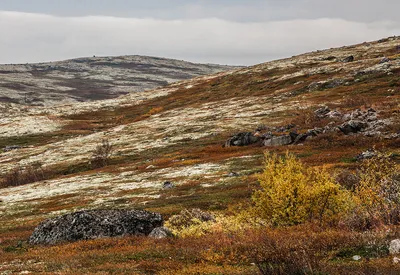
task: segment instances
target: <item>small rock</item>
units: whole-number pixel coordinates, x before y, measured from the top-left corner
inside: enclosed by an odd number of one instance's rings
[[[333,111],[331,111],[326,114],[327,117],[332,118],[338,118],[342,117],[342,114],[339,112],[335,110]]]
[[[175,187],[176,186],[172,183],[168,181],[167,181],[163,183],[163,189],[171,189]]]
[[[361,260],[361,256],[357,255],[354,255],[352,258],[352,260],[357,261]]]
[[[314,112],[316,116],[321,118],[326,116],[331,110],[326,106],[324,106],[320,108],[315,111]]]
[[[308,136],[305,132],[304,134],[299,134],[294,141],[294,144],[298,144],[306,140]]]
[[[164,227],[160,227],[154,228],[148,236],[152,238],[159,239],[167,238],[168,237],[172,237],[174,236],[172,232],[167,228],[163,226]]]
[[[394,254],[399,254],[400,252],[400,239],[395,239],[391,241],[389,245],[389,253],[393,255]]]
[[[240,175],[238,173],[234,172],[230,172],[228,175],[228,177],[237,177]]]
[[[380,64],[390,62],[390,59],[386,57],[385,57],[381,59],[379,63]]]
[[[8,145],[10,146],[6,146],[3,150],[5,152],[11,151],[14,150],[21,149],[22,147],[18,145]]]
[[[353,62],[354,60],[354,56],[351,55],[347,57],[342,60],[342,62],[346,62],[345,63],[349,62]]]
[[[360,161],[366,159],[370,159],[376,156],[377,154],[377,152],[376,151],[372,149],[368,149],[368,150],[361,153],[356,157],[358,161]]]
[[[329,56],[325,58],[322,59],[324,60],[331,61],[336,59],[336,57],[334,56]]]
[[[396,257],[393,258],[393,263],[395,264],[399,264],[400,262],[400,258]]]

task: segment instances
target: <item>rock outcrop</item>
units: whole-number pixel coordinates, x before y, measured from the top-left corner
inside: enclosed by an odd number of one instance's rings
[[[105,237],[112,237],[130,235],[148,235],[152,232],[154,228],[161,227],[163,223],[162,215],[142,210],[85,210],[53,218],[46,220],[36,227],[29,239],[30,244],[52,245],[57,243],[100,238]]]

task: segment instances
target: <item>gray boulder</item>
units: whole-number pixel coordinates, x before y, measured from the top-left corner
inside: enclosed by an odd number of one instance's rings
[[[263,146],[277,146],[288,145],[292,143],[293,143],[292,137],[289,135],[284,135],[282,136],[274,136],[269,139],[264,140]]]
[[[315,115],[320,118],[321,118],[325,117],[331,110],[326,106],[324,106],[314,111]]]
[[[168,238],[166,237],[171,237],[175,236],[173,234],[168,228],[164,227],[156,227],[158,228],[154,228],[148,236],[152,238],[159,239]]]
[[[346,135],[353,133],[357,133],[364,129],[368,127],[368,124],[365,122],[358,120],[351,120],[347,122],[346,122],[339,126],[339,130],[345,134]]]
[[[395,239],[391,241],[389,245],[389,253],[393,255],[394,254],[399,254],[400,252],[400,239]]]
[[[225,147],[236,146],[243,146],[250,145],[256,143],[260,141],[260,137],[259,136],[255,136],[253,133],[249,132],[243,132],[234,135],[225,142]]]
[[[46,220],[36,227],[29,239],[30,244],[52,245],[61,242],[67,242],[100,238],[105,237],[112,237],[130,235],[149,235],[155,227],[159,227],[163,225],[163,220],[161,214],[148,212],[143,210],[85,210],[53,218]]]

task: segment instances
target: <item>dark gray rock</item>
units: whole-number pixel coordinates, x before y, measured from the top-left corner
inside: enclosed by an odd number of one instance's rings
[[[314,136],[314,137],[324,132],[324,129],[322,128],[313,128],[315,129],[311,129],[307,131],[306,135],[309,136]]]
[[[277,127],[273,130],[276,132],[280,132],[280,133],[289,131],[289,130],[294,128],[296,126],[293,124],[288,124],[288,125]]]
[[[368,150],[361,153],[356,157],[358,161],[361,161],[365,159],[370,159],[378,155],[378,154],[375,150],[371,149],[368,149]]]
[[[315,115],[318,117],[325,117],[327,113],[328,114],[331,110],[327,107],[329,106],[324,106],[314,111]]]
[[[239,174],[235,172],[231,172],[226,176],[231,177],[238,177],[239,175]]]
[[[391,61],[390,60],[390,59],[386,57],[385,57],[381,59],[379,63],[380,64],[386,63]]]
[[[14,150],[21,149],[22,147],[18,145],[8,145],[10,146],[6,146],[3,150],[5,152],[11,151]]]
[[[171,189],[175,187],[176,186],[172,183],[168,181],[167,181],[163,183],[163,189]]]
[[[347,62],[345,63],[349,62],[353,62],[354,60],[354,56],[351,55],[347,57],[342,60],[342,62]]]
[[[368,124],[365,122],[358,120],[351,120],[347,122],[346,122],[339,126],[339,130],[345,134],[346,135],[353,133],[357,133],[364,129],[368,127]]]
[[[288,145],[292,143],[293,143],[292,137],[289,135],[284,135],[282,136],[275,136],[269,139],[264,140],[263,146],[277,146]]]
[[[171,237],[175,236],[173,234],[168,228],[164,227],[156,227],[158,228],[154,228],[148,236],[152,238],[159,239],[168,238],[166,237]]]
[[[163,220],[161,214],[148,212],[143,210],[135,210],[86,210],[64,215],[46,220],[36,227],[29,239],[30,244],[50,245],[62,242],[67,242],[100,238],[105,237],[112,237],[130,235],[149,235],[154,228],[163,226]]]
[[[260,141],[262,139],[258,136],[255,136],[253,133],[249,132],[243,132],[234,135],[225,142],[225,147],[236,146],[244,146],[256,143]]]
[[[336,57],[334,56],[329,56],[324,58],[323,59],[323,60],[330,61],[336,60]]]
[[[301,134],[299,134],[296,138],[293,143],[296,144],[298,144],[305,141],[307,139],[308,135],[305,133]]]

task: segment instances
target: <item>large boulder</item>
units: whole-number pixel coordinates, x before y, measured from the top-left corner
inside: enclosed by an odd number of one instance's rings
[[[248,132],[243,132],[234,135],[225,142],[225,147],[236,146],[244,146],[256,143],[260,141],[260,137],[253,134],[254,133]]]
[[[29,243],[33,244],[52,245],[60,242],[84,240],[106,237],[112,237],[130,235],[149,235],[153,229],[163,225],[163,220],[161,214],[148,212],[143,210],[85,210],[53,218],[46,220],[36,227],[29,239]]]

